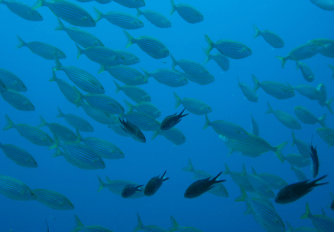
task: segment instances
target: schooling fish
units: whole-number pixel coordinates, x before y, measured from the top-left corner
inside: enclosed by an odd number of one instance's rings
[[[319,158],[317,154],[317,150],[316,147],[313,146],[312,143],[308,146],[310,146],[310,152],[311,150],[310,154],[312,159],[312,165],[311,170],[313,178],[314,178],[318,175],[319,169]]]
[[[146,139],[144,135],[140,129],[135,125],[129,122],[125,122],[124,119],[119,119],[119,120],[123,129],[130,137],[139,142],[146,143]]]
[[[304,196],[313,190],[314,187],[323,185],[328,184],[328,182],[324,183],[318,183],[320,184],[316,183],[328,176],[326,175],[323,176],[310,182],[309,181],[311,180],[308,180],[291,184],[285,187],[278,192],[276,196],[275,201],[276,203],[285,204],[293,202]]]
[[[268,44],[269,43],[272,47],[276,48],[280,48],[284,47],[284,42],[280,36],[275,33],[271,31],[267,30],[260,31],[254,24],[253,26],[253,30],[254,28],[255,33],[253,37],[256,38],[259,36],[262,36]]]
[[[161,177],[157,176],[152,178],[146,185],[145,187],[144,194],[147,196],[151,196],[155,194],[159,189],[162,185],[164,181],[168,180],[170,178],[164,178],[166,171],[165,171],[163,175]]]
[[[189,114],[186,114],[182,115],[185,110],[185,107],[184,109],[178,116],[176,113],[172,115],[166,117],[162,122],[160,128],[162,130],[168,130],[170,129],[180,122],[182,117],[184,117],[188,115]]]

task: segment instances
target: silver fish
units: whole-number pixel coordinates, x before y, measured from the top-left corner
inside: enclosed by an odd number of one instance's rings
[[[328,128],[320,128],[316,129],[317,134],[328,144],[328,147],[334,146],[334,129]]]
[[[56,123],[47,123],[41,115],[40,118],[41,123],[36,127],[42,127],[47,126],[52,134],[58,135],[56,136],[63,141],[68,142],[75,142],[77,138],[77,137],[73,131],[66,127],[60,124]]]
[[[244,95],[249,101],[254,102],[258,102],[258,94],[257,96],[253,89],[244,83],[239,80],[238,76],[237,75],[238,82],[238,86],[242,91]]]
[[[38,165],[36,161],[32,155],[31,155],[26,151],[21,148],[11,144],[1,144],[0,142],[0,149],[2,149],[5,155],[14,162],[19,165],[23,167],[33,168],[37,168]]]
[[[273,32],[269,30],[265,30],[261,31],[254,25],[253,24],[253,28],[255,32],[253,38],[257,38],[258,36],[262,36],[268,44],[269,43],[272,47],[276,48],[280,48],[284,47],[284,42],[282,38],[280,36]]]
[[[82,118],[78,116],[71,114],[64,114],[58,107],[58,115],[56,116],[57,118],[62,117],[65,119],[68,124],[72,126],[77,130],[85,132],[93,132],[94,130],[94,129],[89,122]]]
[[[36,10],[32,9],[32,7],[22,2],[17,1],[13,0],[0,0],[0,4],[5,4],[8,8],[11,11],[20,17],[30,21],[42,21],[43,19],[43,18]]]
[[[72,203],[68,198],[61,194],[57,192],[45,189],[35,189],[31,191],[36,195],[36,200],[50,208],[58,210],[70,210],[74,209],[74,205]]]
[[[89,117],[102,124],[111,125],[109,124],[114,124],[118,123],[118,119],[113,115],[112,114],[108,114],[93,107],[92,107],[88,104],[82,101],[80,101],[79,104],[79,106],[81,106]]]
[[[228,71],[230,67],[230,65],[228,57],[225,56],[220,53],[212,54],[208,53],[203,47],[203,50],[206,56],[205,61],[202,63],[205,64],[211,60],[214,60],[223,71]]]
[[[128,101],[124,100],[123,100],[127,107],[128,107],[128,112],[126,113],[129,113],[135,110],[136,111],[144,113],[149,115],[155,118],[159,118],[161,116],[161,112],[156,106],[149,102],[142,102],[138,103],[135,105],[130,104]]]
[[[308,203],[306,203],[306,209],[305,213],[301,216],[301,220],[302,219],[308,218],[311,219],[313,224],[318,230],[318,231],[329,232],[334,231],[334,219],[328,217],[324,215],[312,215],[310,211]]]
[[[294,108],[294,111],[298,119],[304,123],[309,124],[314,124],[319,123],[322,127],[326,127],[326,122],[325,124],[326,116],[328,114],[325,114],[321,117],[319,119],[315,116],[307,109],[306,108],[301,106],[298,106]]]
[[[157,135],[162,135],[167,139],[173,143],[173,144],[177,146],[182,144],[186,142],[186,138],[184,134],[178,129],[174,127],[168,130],[161,130],[160,128],[154,132],[151,139],[153,140]]]
[[[150,77],[154,77],[158,82],[166,85],[172,87],[180,87],[185,85],[189,83],[188,82],[185,76],[178,72],[172,69],[159,69],[155,71],[151,72],[149,72],[142,68],[146,78]]]
[[[315,77],[314,78],[314,74],[309,66],[302,62],[296,62],[297,68],[298,71],[299,67],[305,80],[309,82],[313,82]]]
[[[104,71],[108,71],[111,76],[127,85],[140,85],[147,84],[148,82],[147,77],[137,70],[136,69],[129,66],[123,65],[118,65],[114,66],[109,66],[111,67],[105,66],[101,66],[98,72],[99,73],[100,73]]]
[[[200,13],[201,12],[192,6],[187,4],[181,3],[177,5],[175,5],[174,0],[170,0],[171,6],[172,6],[171,13],[170,12],[171,16],[174,12],[176,10],[179,14],[186,22],[194,24],[194,23],[198,23],[204,20],[204,16]]]
[[[175,109],[176,108],[181,104],[190,112],[197,115],[203,115],[212,112],[212,110],[210,106],[209,106],[205,103],[199,100],[191,98],[185,98],[182,100],[180,99],[178,95],[174,92],[174,97],[176,101],[175,105]]]
[[[289,154],[285,156],[284,155],[284,160],[287,160],[290,164],[295,166],[298,167],[305,167],[310,165],[311,163],[310,159],[308,158],[306,158],[299,154],[296,154],[292,153],[294,154]]]
[[[307,180],[307,178],[303,171],[302,170],[298,168],[293,166],[292,164],[291,166],[291,170],[294,171],[295,174],[299,182],[302,182]]]
[[[5,196],[14,200],[26,201],[35,200],[36,198],[35,194],[32,191],[28,186],[21,181],[14,178],[8,176],[0,175],[0,194],[2,194]]]
[[[117,82],[113,81],[116,86],[116,93],[117,93],[122,90],[127,96],[137,103],[146,102],[151,102],[151,98],[148,93],[144,90],[136,86],[128,85],[120,86]]]
[[[285,126],[291,129],[301,129],[301,126],[297,120],[289,114],[283,111],[277,110],[275,110],[275,112],[267,101],[268,110],[266,111],[266,115],[267,114],[273,113],[278,121],[279,121]]]
[[[0,68],[0,82],[1,80],[7,89],[11,89],[18,92],[26,92],[27,90],[27,88],[20,78],[19,78],[14,74],[6,69]]]
[[[160,28],[168,28],[172,26],[170,20],[169,22],[168,18],[161,14],[155,11],[149,10],[140,10],[138,7],[137,9],[137,16],[138,18],[141,14],[142,15],[150,22],[154,25]]]
[[[311,2],[320,8],[326,10],[333,11],[334,9],[334,1],[332,0],[311,0]]]

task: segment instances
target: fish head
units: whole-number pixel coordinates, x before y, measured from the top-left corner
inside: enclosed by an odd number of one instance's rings
[[[304,107],[298,106],[294,108],[295,113],[297,114],[300,113],[298,114],[302,113],[304,109],[302,108]]]
[[[139,28],[144,27],[144,23],[140,20],[137,20],[133,23]]]
[[[322,83],[321,83],[317,86],[317,90],[321,92],[322,93],[326,92],[326,86]]]

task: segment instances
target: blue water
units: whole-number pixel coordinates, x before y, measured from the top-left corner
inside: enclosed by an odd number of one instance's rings
[[[129,100],[122,91],[116,94],[112,78],[107,72],[96,74],[100,66],[83,55],[77,61],[75,44],[64,31],[55,31],[57,19],[46,6],[38,9],[44,20],[40,22],[27,21],[10,12],[6,6],[0,4],[1,25],[0,66],[14,73],[23,80],[29,91],[23,94],[30,99],[37,109],[33,112],[18,111],[0,98],[0,128],[5,127],[5,113],[16,123],[38,125],[41,114],[47,122],[56,122],[67,126],[64,118],[56,118],[58,106],[65,114],[72,113],[87,119],[96,130],[92,133],[82,133],[83,137],[97,137],[113,142],[124,152],[125,158],[121,160],[105,160],[106,169],[90,171],[77,168],[67,163],[63,157],[51,157],[54,151],[31,143],[19,135],[15,129],[0,132],[0,142],[14,144],[26,150],[38,161],[38,169],[30,169],[19,166],[10,160],[0,151],[0,174],[13,177],[22,181],[33,189],[40,188],[49,189],[63,194],[70,199],[75,206],[75,210],[59,211],[47,207],[36,201],[25,202],[12,200],[0,194],[0,231],[46,231],[45,218],[49,221],[50,231],[62,232],[74,229],[74,214],[78,215],[84,225],[102,225],[114,231],[132,231],[137,224],[136,213],[140,213],[144,225],[156,225],[166,228],[171,227],[170,214],[182,226],[192,226],[208,232],[225,231],[263,231],[251,215],[242,215],[246,209],[245,202],[233,202],[240,195],[238,187],[229,176],[221,176],[227,180],[224,184],[229,193],[229,198],[221,198],[207,193],[196,199],[185,199],[183,195],[186,188],[193,182],[191,173],[182,171],[190,157],[195,168],[215,175],[224,170],[226,162],[232,171],[241,171],[243,162],[250,173],[253,166],[258,173],[271,173],[279,176],[291,183],[298,181],[288,163],[281,164],[273,153],[267,153],[257,158],[249,158],[237,153],[227,156],[228,149],[211,127],[204,130],[205,117],[191,114],[183,119],[177,126],[187,137],[186,143],[176,147],[162,136],[150,141],[152,132],[144,132],[148,140],[145,145],[128,138],[119,136],[107,127],[94,121],[86,115],[82,108],[77,108],[66,100],[55,82],[49,82],[54,64],[53,60],[46,60],[34,54],[26,47],[15,49],[18,35],[26,42],[37,41],[49,43],[61,49],[68,57],[60,62],[65,66],[76,66],[89,72],[99,79],[106,90],[106,94],[123,104],[123,99]],[[293,109],[297,105],[305,106],[318,117],[327,112],[327,127],[334,128],[333,116],[327,109],[297,93],[295,97],[280,101],[259,90],[259,103],[252,103],[246,99],[237,84],[236,74],[244,82],[253,87],[250,75],[255,74],[260,81],[273,80],[293,85],[308,84],[315,86],[322,82],[326,85],[329,99],[334,96],[332,74],[327,65],[334,61],[319,54],[310,59],[303,61],[311,67],[315,74],[315,82],[307,83],[293,61],[287,61],[285,68],[281,68],[280,61],[274,56],[286,56],[290,50],[312,39],[319,38],[334,39],[333,22],[333,12],[321,10],[309,1],[296,0],[266,1],[257,0],[219,1],[178,0],[174,3],[188,3],[199,9],[204,16],[204,21],[197,24],[188,24],[175,12],[171,17],[169,0],[160,1],[146,0],[146,9],[155,10],[167,16],[172,23],[172,27],[167,29],[157,28],[140,15],[145,25],[142,29],[127,31],[134,37],[145,35],[156,37],[164,43],[176,59],[191,59],[201,63],[206,59],[201,47],[207,47],[204,37],[205,33],[214,41],[221,39],[232,39],[242,42],[252,49],[253,54],[245,59],[237,60],[230,59],[230,70],[224,73],[212,60],[205,66],[215,78],[215,82],[203,87],[192,82],[180,88],[172,88],[161,84],[151,77],[148,84],[140,86],[150,94],[152,101],[162,112],[161,120],[166,116],[182,110],[181,106],[174,110],[174,91],[182,98],[187,97],[198,99],[208,104],[214,111],[208,115],[211,120],[226,120],[237,124],[251,131],[251,113],[259,124],[260,136],[275,146],[286,141],[290,142],[283,151],[284,155],[298,152],[296,147],[290,147],[292,141],[291,130],[285,127],[271,114],[265,114],[268,101],[275,110],[283,110],[295,116]],[[325,207],[330,202],[329,191],[333,191],[333,183],[315,189],[309,194],[296,202],[286,205],[275,204],[275,208],[284,221],[289,221],[293,227],[306,226],[313,227],[311,220],[301,220],[300,216],[305,212],[305,203],[309,202],[312,214],[321,214],[322,206],[329,217],[334,217],[334,213]],[[112,180],[129,180],[143,185],[152,177],[162,174],[166,169],[170,180],[166,181],[155,196],[136,199],[124,199],[105,188],[97,194],[98,185],[97,174],[105,181],[105,175]],[[308,125],[301,123],[303,129],[295,132],[297,138],[309,143],[313,134],[313,143],[317,145],[320,162],[319,176],[328,174],[327,181],[333,182],[333,150],[316,133],[317,125]],[[93,28],[83,28],[98,37],[108,48],[125,49],[126,40],[123,30],[103,19]],[[171,67],[171,58],[156,60],[150,57],[135,44],[126,49],[138,56],[141,62],[133,67],[150,71]],[[261,30],[269,29],[281,36],[285,42],[285,48],[274,49],[260,37],[253,39],[253,23]],[[107,5],[101,5],[95,2],[81,3],[71,0],[85,9],[94,17],[93,6],[104,12],[119,11],[136,15],[136,10],[127,8],[113,2]],[[57,72],[57,76],[72,84],[64,72]],[[311,178],[310,166],[302,170]],[[30,5],[34,4],[34,0],[23,0]]]

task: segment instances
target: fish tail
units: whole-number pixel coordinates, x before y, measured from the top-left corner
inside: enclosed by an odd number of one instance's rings
[[[254,168],[255,167],[252,167],[252,171],[254,175],[257,175],[257,173]]]
[[[76,214],[75,217],[75,227],[72,231],[72,232],[76,232],[81,230],[85,227],[80,220]]]
[[[102,13],[97,9],[94,7],[93,8],[96,15],[95,21],[96,23],[101,20],[104,16],[103,13]]]
[[[287,231],[293,231],[293,228],[288,221],[286,221]]]
[[[126,44],[125,48],[127,48],[132,45],[134,41],[133,42],[134,39],[129,33],[124,30],[123,31],[125,35],[128,40]]]
[[[238,202],[241,201],[245,201],[247,196],[247,195],[243,187],[240,187],[240,190],[241,196],[238,197],[234,200]]]
[[[328,184],[328,182],[322,183],[316,183],[319,181],[327,177],[327,175],[325,175],[321,177],[315,180],[314,180],[308,184],[312,185],[312,187],[314,187]]]
[[[124,99],[123,101],[126,105],[128,107],[128,111],[127,114],[133,111],[134,106],[126,100]]]
[[[276,147],[274,148],[276,148],[275,153],[277,157],[278,157],[282,164],[284,161],[283,155],[281,151],[284,149],[288,142],[289,141],[285,142],[281,144]]]
[[[75,142],[80,143],[82,140],[83,142],[83,139],[78,129],[76,129],[76,134],[77,138]]]
[[[58,110],[58,116],[57,114],[56,118],[63,117],[65,116],[61,110],[60,109],[59,107]]]
[[[168,180],[170,178],[164,178],[164,177],[166,174],[167,170],[166,170],[163,175],[162,175],[160,179],[164,181]]]
[[[330,78],[334,79],[334,66],[329,64],[328,63],[328,67],[333,71],[332,77]]]
[[[17,38],[19,43],[18,44],[16,47],[16,48],[20,48],[25,46],[28,44],[22,40],[17,34],[16,36]]]
[[[209,54],[205,48],[202,48],[203,51],[206,56],[205,61],[204,59],[203,65],[205,65],[209,60],[210,62],[211,58]]]
[[[171,6],[172,6],[171,10],[170,15],[172,15],[176,9],[176,6],[173,0],[170,0]]]
[[[282,57],[276,56],[281,62],[282,70],[284,68],[285,64],[288,59],[288,57]]]
[[[261,33],[261,31],[254,25],[253,24],[253,28],[255,32],[255,33],[253,37],[253,38],[257,38]]]
[[[188,166],[181,169],[184,171],[194,172],[195,170],[192,164],[192,162],[190,158],[188,160]]]
[[[3,128],[4,131],[9,129],[13,128],[14,124],[11,120],[6,114],[5,116],[6,121],[7,125]]]
[[[33,5],[32,9],[34,10],[40,7],[45,5],[46,1],[45,3],[45,0],[37,0],[37,2]]]
[[[296,140],[295,135],[293,130],[292,133],[292,139],[293,139],[291,147],[292,147],[296,144]]]
[[[59,80],[58,79],[53,69],[52,71],[53,75],[49,81],[51,82],[55,81]]]
[[[247,215],[251,214],[252,210],[251,206],[249,205],[251,204],[246,204],[246,208],[247,206],[245,213],[244,211],[244,215]]]
[[[38,127],[42,127],[47,125],[47,123],[41,115],[39,118],[41,123],[38,125],[36,126]]]
[[[83,94],[76,88],[74,88],[75,91],[77,95],[76,99],[74,100],[74,104],[78,105],[78,101],[79,103],[83,98]]]
[[[204,126],[203,129],[206,129],[209,125],[210,127],[210,123],[211,123],[207,115],[206,113],[205,118],[206,121]]]
[[[254,84],[253,91],[254,92],[255,92],[259,89],[260,85],[260,83],[256,77],[254,77],[256,76],[252,74],[252,79]]]
[[[176,59],[171,55],[173,54],[170,54],[172,61],[172,67],[174,70],[175,66],[177,66],[178,65]]]
[[[247,174],[247,171],[244,163],[243,162],[242,170],[242,174],[245,175]]]
[[[325,119],[326,121],[327,114],[326,113],[320,118],[319,119],[319,123],[320,123],[322,127],[327,127],[326,124]]]
[[[57,17],[58,22],[58,26],[54,29],[57,30],[64,30],[65,28],[65,27],[59,18]]]
[[[217,182],[217,178],[224,172],[221,172],[217,174],[218,175],[214,177],[211,181],[211,182],[216,183],[224,182],[226,180],[218,180]]]
[[[189,113],[185,114],[183,114],[186,109],[185,107],[179,115],[181,118],[186,116],[190,114]]]
[[[225,162],[225,172],[224,170],[223,174],[230,174],[231,172],[227,164]]]
[[[269,103],[270,102],[267,102],[268,110],[267,109],[266,114],[274,113],[274,111]]]
[[[289,170],[293,171],[296,169],[294,167],[291,163],[291,169]]]
[[[83,49],[80,48],[76,42],[77,51],[78,50],[77,54],[77,58],[78,60],[81,55],[82,53],[83,55]]]
[[[56,135],[54,133],[53,138],[53,144],[48,148],[49,150],[58,148],[59,146],[59,141]]]
[[[158,134],[159,136],[159,133],[160,129],[159,129],[155,131],[154,131],[152,135],[151,140],[154,140],[155,139]]]
[[[208,44],[208,48],[206,49],[207,53],[211,53],[210,52],[213,48],[214,43],[212,41],[205,33],[204,37],[205,35],[205,39]]]
[[[56,148],[56,152],[52,155],[50,156],[53,157],[62,156],[62,152],[61,151],[59,148]]]
[[[137,16],[138,18],[141,14],[142,16],[142,11],[138,8],[136,8],[137,12]]]
[[[122,88],[117,82],[113,81],[116,87],[116,93],[118,93]]]
[[[308,201],[306,204],[306,208],[305,212],[301,217],[301,219],[309,218],[311,215],[312,217],[312,215],[309,208]]]
[[[98,71],[98,75],[99,74],[105,71],[105,66],[101,65]]]
[[[56,65],[53,69],[54,70],[59,70],[63,67],[56,55],[54,57],[54,61]]]
[[[143,68],[141,66],[142,71],[144,72],[145,78],[145,79],[149,79],[147,78],[151,76],[151,73],[147,71]]]
[[[178,95],[174,92],[173,92],[175,100],[176,100],[175,107],[176,109],[182,102]]]
[[[172,227],[169,231],[169,232],[178,231],[179,226],[177,222],[176,221],[173,216],[170,216],[171,224],[172,222]]]
[[[100,192],[105,186],[105,184],[99,176],[98,175],[99,187],[97,192]],[[108,180],[110,181],[109,178]]]
[[[333,113],[332,108],[331,104],[332,106],[333,98],[332,98],[326,102],[326,106],[330,112],[332,115]]]
[[[300,66],[299,62],[297,60],[296,62],[296,70],[299,70]]]
[[[140,218],[139,213],[137,213],[137,225],[134,229],[133,232],[135,232],[141,230],[143,228],[143,224]]]

